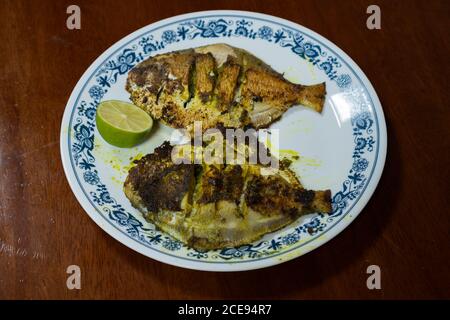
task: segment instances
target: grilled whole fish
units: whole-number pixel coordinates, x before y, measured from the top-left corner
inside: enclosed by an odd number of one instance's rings
[[[294,173],[282,164],[279,170],[273,170],[269,167],[258,164],[227,165],[219,164],[199,164],[187,163],[175,164],[171,157],[173,147],[166,141],[152,153],[137,161],[135,166],[131,168],[124,184],[124,191],[133,206],[142,212],[145,218],[164,231],[193,248],[207,250],[241,245],[253,242],[265,234],[279,229],[293,222],[300,216],[308,213],[317,212],[329,213],[331,209],[330,190],[314,191],[304,189]]]
[[[194,121],[201,121],[204,129],[220,126],[238,128],[249,126],[256,128],[266,127],[279,118],[291,106],[301,104],[318,112],[322,111],[325,98],[325,83],[308,86],[291,83],[265,63],[248,52],[225,44],[215,44],[197,48],[156,55],[140,63],[129,72],[126,89],[131,95],[132,102],[147,112],[153,117],[172,127],[192,129]]]

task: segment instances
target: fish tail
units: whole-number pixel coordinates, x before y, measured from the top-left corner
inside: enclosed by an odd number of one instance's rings
[[[313,200],[311,204],[311,208],[316,212],[327,213],[331,213],[332,209],[331,202],[331,191],[329,190],[325,190],[323,191],[315,191],[315,195]]]
[[[299,91],[299,96],[297,102],[298,103],[310,108],[311,108],[317,112],[321,113],[323,108],[326,92],[326,87],[324,82],[319,84],[313,85],[308,86],[298,85]]]

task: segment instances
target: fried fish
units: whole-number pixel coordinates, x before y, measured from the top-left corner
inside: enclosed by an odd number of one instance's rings
[[[279,118],[291,106],[300,104],[318,112],[322,111],[326,93],[325,83],[307,86],[290,82],[262,61],[247,51],[224,44],[216,44],[196,48],[157,55],[140,63],[129,72],[126,89],[131,95],[132,102],[147,112],[153,117],[174,128],[185,128],[192,130],[194,121],[202,121],[203,130],[221,125],[225,127],[240,128],[250,126],[256,129],[266,127]]]
[[[238,165],[233,164],[179,163],[174,162],[172,156],[173,146],[166,142],[152,152],[137,161],[135,166],[131,168],[124,184],[124,191],[133,206],[143,213],[144,217],[162,230],[191,247],[201,250],[215,249],[241,245],[253,242],[265,234],[279,229],[291,223],[304,214],[315,212],[331,213],[331,195],[329,190],[321,191],[306,190],[293,172],[283,163],[277,171],[266,165],[245,163]]]

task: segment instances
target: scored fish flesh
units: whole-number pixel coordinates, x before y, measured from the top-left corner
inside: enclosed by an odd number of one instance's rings
[[[129,73],[125,89],[131,94],[133,103],[147,112],[153,117],[172,127],[192,130],[194,121],[202,121],[203,130],[221,125],[230,128],[242,128],[250,126],[256,129],[266,127],[279,118],[291,106],[299,104],[321,113],[323,107],[326,93],[325,83],[310,85],[293,84],[262,61],[247,51],[224,44],[215,44],[201,47],[162,54],[151,57],[135,66]]]
[[[169,142],[165,142],[153,152],[136,161],[135,166],[131,168],[124,184],[124,191],[133,206],[143,213],[144,217],[162,230],[191,247],[204,250],[243,245],[259,239],[265,234],[279,229],[291,223],[304,214],[316,212],[327,213],[331,212],[331,195],[329,190],[319,191],[308,190],[304,188],[294,173],[281,161],[280,169],[274,170],[269,166],[248,163],[238,164],[210,164],[178,163],[174,162],[172,156],[173,147]]]

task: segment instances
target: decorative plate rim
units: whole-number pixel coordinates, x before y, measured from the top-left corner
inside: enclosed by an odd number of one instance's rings
[[[374,88],[363,72],[352,59],[337,46],[322,36],[311,30],[288,20],[264,14],[244,11],[230,10],[213,10],[188,13],[168,18],[145,26],[114,43],[93,62],[80,78],[72,92],[65,109],[61,124],[60,147],[64,170],[70,186],[78,201],[94,222],[115,239],[132,249],[144,255],[159,261],[184,268],[208,271],[237,271],[263,268],[285,262],[307,253],[324,244],[333,238],[348,226],[364,208],[375,190],[381,176],[385,163],[387,144],[386,126],[382,107]],[[231,262],[223,261],[197,261],[167,253],[148,247],[127,235],[104,218],[85,195],[84,191],[72,166],[72,159],[67,151],[70,146],[67,138],[70,137],[70,130],[64,130],[76,109],[76,102],[80,94],[95,70],[100,66],[113,54],[118,52],[121,48],[152,30],[159,29],[167,25],[193,19],[221,17],[239,17],[270,22],[293,29],[305,34],[327,48],[342,60],[358,79],[365,88],[370,98],[377,127],[377,148],[372,171],[359,197],[347,212],[328,229],[314,238],[308,241],[309,246],[305,248],[295,247],[275,255],[253,260],[235,261]],[[323,233],[327,233],[327,237],[322,237]],[[344,222],[343,217],[348,217]]]

